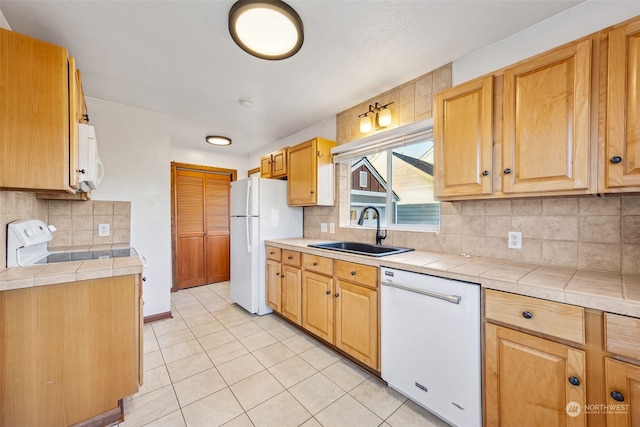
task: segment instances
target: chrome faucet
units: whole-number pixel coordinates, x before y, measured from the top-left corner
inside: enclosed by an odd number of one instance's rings
[[[362,226],[364,222],[364,215],[367,210],[372,209],[376,214],[377,223],[376,236],[376,245],[381,245],[381,241],[387,237],[387,233],[385,229],[383,234],[380,228],[380,214],[377,208],[373,206],[367,206],[362,210],[361,214],[357,223],[358,225]]]

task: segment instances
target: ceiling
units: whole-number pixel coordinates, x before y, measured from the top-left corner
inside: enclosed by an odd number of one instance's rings
[[[171,117],[172,144],[228,154],[245,155],[256,152],[262,147],[322,121],[363,101],[519,31],[575,5],[581,1],[501,0],[415,0],[288,0],[304,21],[305,39],[301,50],[294,57],[279,61],[260,60],[240,50],[230,37],[227,27],[228,12],[235,0],[112,1],[0,0],[0,10],[14,31],[66,47],[81,69],[85,95],[166,114]],[[203,142],[206,134],[222,134],[234,139],[231,147],[214,147]],[[239,103],[240,98],[249,98],[253,104],[247,108]]]

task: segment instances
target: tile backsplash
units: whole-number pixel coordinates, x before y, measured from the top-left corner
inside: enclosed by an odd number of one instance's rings
[[[39,219],[48,224],[54,225],[57,229],[49,246],[54,247],[85,246],[108,244],[130,244],[131,202],[127,201],[77,201],[45,200],[37,199],[34,193],[9,191],[0,191],[0,240],[2,244],[0,251],[2,259],[0,263],[0,270],[6,268],[6,229],[9,222],[25,219]],[[98,224],[109,224],[110,235],[105,237],[98,235]]]
[[[640,195],[626,195],[589,196],[461,201],[441,203],[441,224],[439,233],[395,231],[389,231],[385,244],[457,254],[491,257],[519,262],[630,274],[640,274]],[[358,227],[336,227],[336,234],[320,233],[320,223],[333,223],[340,224],[339,203],[334,207],[304,207],[304,237],[332,240],[345,240],[375,242],[375,230]],[[508,231],[522,231],[522,249],[507,249]],[[342,189],[342,199],[347,190]]]

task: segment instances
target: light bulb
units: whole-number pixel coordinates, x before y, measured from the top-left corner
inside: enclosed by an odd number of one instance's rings
[[[360,122],[360,132],[362,133],[366,133],[370,132],[372,128],[371,119],[369,116],[365,115],[361,117]]]
[[[390,125],[392,121],[391,109],[385,108],[378,112],[378,125],[381,127],[386,127]]]

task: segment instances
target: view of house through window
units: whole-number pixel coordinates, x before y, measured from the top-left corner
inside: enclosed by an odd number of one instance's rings
[[[366,155],[350,161],[350,225],[356,225],[364,208],[374,206],[380,214],[380,226],[388,228],[431,228],[439,225],[440,205],[434,198],[434,178],[433,174],[434,148],[433,140],[430,138],[402,146]],[[365,212],[363,225],[376,227],[376,211],[370,209]]]

